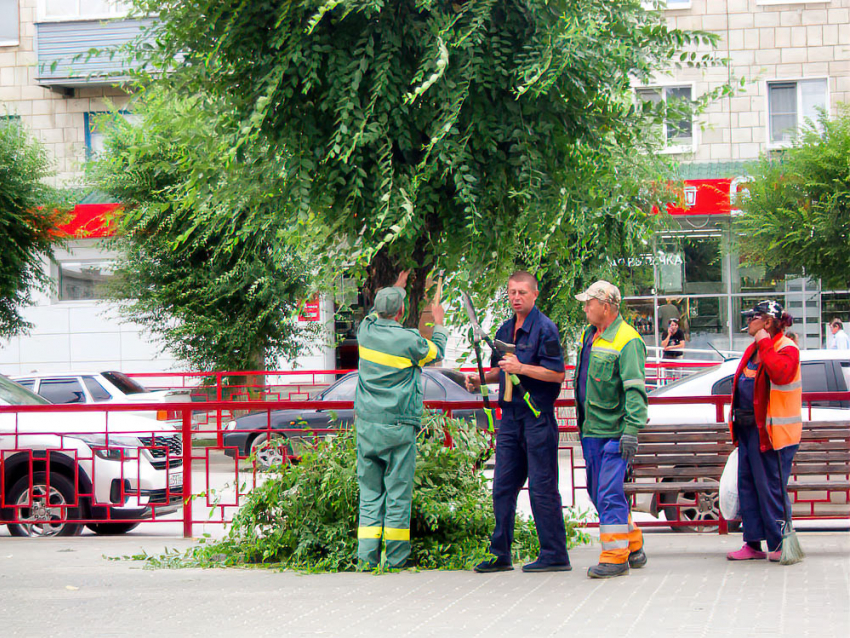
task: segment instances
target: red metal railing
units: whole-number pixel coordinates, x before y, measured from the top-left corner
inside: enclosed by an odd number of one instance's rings
[[[49,494],[62,481],[50,478],[60,473],[77,488],[64,502],[48,508],[56,511],[57,520],[83,524],[132,524],[140,520],[119,507],[131,503],[150,510],[142,521],[154,523],[181,522],[184,536],[191,536],[195,524],[228,523],[246,494],[266,477],[256,464],[244,466],[249,454],[245,448],[226,447],[219,419],[210,419],[210,425],[195,429],[191,415],[200,409],[219,414],[243,411],[266,414],[265,422],[249,432],[261,434],[304,434],[303,428],[272,428],[271,411],[283,409],[351,411],[353,402],[289,401],[221,401],[182,403],[0,406],[0,503],[6,524],[28,524],[35,508],[33,477],[42,472],[47,476],[43,487]],[[576,505],[584,489],[582,462],[575,424],[560,422],[563,454],[569,458],[570,501],[565,506]],[[181,430],[170,432],[138,416],[129,428],[120,413],[144,410],[157,411],[166,407],[181,414]],[[723,421],[728,396],[701,397],[652,397],[651,404],[693,406],[703,404],[714,405],[716,421]],[[128,435],[144,437],[142,448],[124,448],[110,473],[104,474],[108,461],[101,457]],[[428,401],[427,408],[449,412],[480,409],[481,401],[458,402]],[[8,497],[18,478],[6,476],[14,466],[21,475],[30,477],[27,491],[14,500]],[[811,401],[850,401],[849,393],[812,393],[804,396],[811,412]],[[714,525],[718,522],[650,521],[641,526]],[[796,500],[811,504],[810,518],[825,518],[815,513],[815,504],[829,501],[829,493],[825,499]],[[555,404],[559,412],[572,412],[573,399],[561,399]],[[37,424],[34,415],[55,414],[50,426]],[[334,432],[339,428],[309,429],[314,436]],[[179,435],[183,446],[179,450],[168,437]],[[158,473],[152,473],[148,466],[153,458],[159,463]],[[240,481],[240,471],[250,470],[250,480]],[[67,429],[54,426],[62,419],[67,420]],[[841,490],[845,504],[850,500],[848,490]],[[220,489],[225,482],[233,482],[229,489]],[[84,428],[83,414],[91,415]],[[91,439],[101,434],[99,445]],[[80,436],[90,441],[80,446]],[[182,481],[170,480],[182,473]]]
[[[294,401],[307,400],[352,370],[347,370],[242,371],[190,372],[134,373],[128,375],[159,389],[192,389],[191,397],[194,402],[204,403],[230,401]],[[646,379],[649,387],[658,387],[699,370],[719,365],[715,362],[683,361],[662,361],[646,363]],[[211,417],[215,418],[215,425],[220,429],[225,422],[233,420],[233,411],[220,409],[212,411],[197,408],[194,422],[198,427],[212,426]],[[566,366],[567,375],[562,387],[561,397],[566,399],[572,398],[572,381],[574,366]],[[575,425],[573,410],[561,408],[555,413],[561,426]],[[264,379],[264,383],[229,383],[225,380],[239,378]],[[461,373],[477,374],[477,368],[458,368]]]

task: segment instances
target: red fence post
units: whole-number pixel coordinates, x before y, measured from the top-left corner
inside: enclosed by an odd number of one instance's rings
[[[222,411],[219,407],[216,411],[216,440],[218,448],[223,448]],[[216,372],[216,401],[220,403],[223,399],[222,384],[222,372]]]
[[[191,423],[192,411],[184,408],[182,412],[183,464],[183,532],[184,538],[192,538],[192,440]]]

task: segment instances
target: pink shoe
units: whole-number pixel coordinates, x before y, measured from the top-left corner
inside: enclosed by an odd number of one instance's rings
[[[781,549],[778,550],[770,552],[768,556],[770,561],[773,562],[780,562],[782,553]]]
[[[765,552],[754,550],[750,546],[745,544],[741,549],[734,552],[727,553],[727,560],[734,561],[752,560],[765,559],[767,556]]]

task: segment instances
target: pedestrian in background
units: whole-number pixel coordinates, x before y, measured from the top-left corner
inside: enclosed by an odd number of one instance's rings
[[[840,319],[834,318],[830,324],[831,332],[833,336],[832,342],[829,347],[829,349],[840,350],[850,350],[850,339],[843,329],[843,324]]]
[[[799,350],[796,344],[784,334],[785,328],[792,325],[792,320],[779,303],[767,300],[760,302],[752,309],[742,313],[748,320],[748,333],[753,339],[744,354],[733,379],[730,427],[733,442],[738,446],[738,496],[745,544],[741,549],[727,554],[727,560],[737,561],[769,558],[777,563],[781,557],[782,529],[787,497],[783,483],[789,476],[794,455],[799,446],[802,430],[802,386]],[[767,541],[767,554],[762,550],[761,541]]]
[[[670,319],[667,330],[662,340],[663,356],[664,359],[675,359],[680,358],[684,355],[685,341],[685,336],[679,325],[678,319]]]
[[[355,422],[357,441],[357,474],[360,491],[358,541],[358,560],[360,568],[373,569],[380,563],[382,537],[386,545],[386,558],[389,568],[407,567],[410,554],[410,515],[416,455],[416,435],[421,424],[423,401],[420,367],[444,357],[448,336],[443,326],[444,310],[440,304],[431,305],[435,327],[431,340],[423,338],[417,330],[405,328],[399,323],[404,314],[405,287],[409,271],[403,271],[394,287],[380,289],[376,294],[373,311],[362,322],[358,330],[359,358],[359,376],[355,396]]]
[[[566,533],[559,487],[558,446],[558,429],[554,411],[554,401],[558,398],[565,375],[565,368],[558,330],[554,323],[535,307],[539,293],[537,279],[528,272],[518,271],[508,279],[508,297],[515,315],[498,329],[496,339],[516,345],[515,356],[491,362],[493,367],[484,378],[486,383],[500,382],[499,403],[502,413],[496,444],[496,462],[493,481],[493,497],[495,524],[489,551],[495,558],[481,562],[473,569],[481,574],[513,569],[511,554],[518,494],[528,479],[531,506],[540,544],[540,554],[536,560],[521,567],[524,572],[571,571],[566,542]],[[522,384],[530,395],[538,413],[534,413],[518,393],[514,393],[511,402],[503,401],[507,374],[518,375]],[[479,376],[467,375],[467,387],[471,392],[480,388]]]
[[[637,434],[647,423],[647,396],[645,386],[646,346],[637,331],[623,320],[619,313],[621,298],[619,288],[606,281],[598,281],[575,298],[583,303],[588,325],[583,332],[578,353],[574,382],[578,425],[586,468],[588,492],[599,516],[602,550],[598,565],[588,568],[589,578],[605,578],[628,575],[630,568],[642,568],[647,562],[641,531],[632,523],[629,503],[624,490],[624,481],[638,448]]]

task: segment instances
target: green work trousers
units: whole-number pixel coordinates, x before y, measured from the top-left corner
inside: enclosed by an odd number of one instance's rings
[[[401,567],[410,555],[410,527],[411,505],[416,453],[416,434],[414,426],[407,424],[384,424],[356,419],[357,441],[357,472],[360,491],[358,541],[358,560],[372,566],[379,565],[381,553],[381,538],[386,542],[386,559],[390,567]]]

